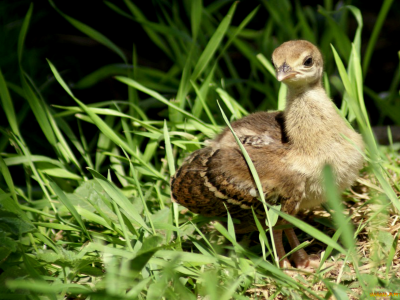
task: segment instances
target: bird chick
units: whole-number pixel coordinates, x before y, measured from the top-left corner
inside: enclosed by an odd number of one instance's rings
[[[272,59],[276,72],[277,80],[282,82],[288,87],[286,109],[282,112],[260,112],[249,115],[233,123],[232,128],[248,153],[258,173],[267,203],[274,205],[280,204],[282,211],[295,216],[299,210],[312,208],[324,202],[324,191],[322,181],[322,170],[325,165],[330,165],[335,175],[337,189],[344,190],[354,182],[363,163],[362,149],[363,143],[361,136],[348,126],[338,113],[322,86],[323,58],[317,47],[305,40],[295,40],[284,43],[273,51]],[[252,208],[265,227],[265,212],[252,176],[242,153],[229,129],[227,128],[206,147],[193,152],[183,163],[179,170],[171,179],[171,196],[174,201],[201,215],[219,217],[227,216],[227,209],[232,216],[241,222],[234,227],[237,233],[256,231]],[[294,253],[293,259],[297,268],[306,268],[311,260],[303,249]],[[273,230],[278,257],[282,258],[286,254],[282,242],[282,230]],[[291,247],[296,247],[300,244],[292,228],[284,230]],[[286,258],[280,261],[281,267],[291,267],[290,262]],[[282,219],[278,224],[286,223]]]

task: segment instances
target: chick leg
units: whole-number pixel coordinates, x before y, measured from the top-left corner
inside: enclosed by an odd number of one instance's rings
[[[286,253],[283,246],[282,239],[282,229],[278,230],[273,230],[273,233],[274,241],[278,257],[279,257],[279,259],[285,256],[287,254]],[[289,258],[285,258],[279,262],[280,267],[283,268],[291,268],[291,265],[288,259]]]
[[[292,257],[295,264],[297,268],[304,269],[310,266],[310,260],[308,255],[304,249],[297,250],[299,251],[294,252]],[[300,245],[299,241],[295,233],[293,228],[289,228],[284,230],[286,235],[288,239],[288,241],[292,249],[293,249],[299,245]]]

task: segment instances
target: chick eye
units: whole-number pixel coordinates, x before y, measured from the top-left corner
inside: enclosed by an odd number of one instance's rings
[[[313,65],[313,61],[312,57],[308,57],[304,62],[303,65],[307,67],[311,67]]]

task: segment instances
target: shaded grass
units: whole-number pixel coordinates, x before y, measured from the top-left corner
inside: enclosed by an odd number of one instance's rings
[[[31,5],[21,28],[18,46],[21,80],[21,88],[8,84],[0,72],[0,97],[10,130],[4,130],[3,143],[15,144],[15,152],[1,154],[0,226],[0,290],[4,296],[30,299],[75,297],[99,299],[196,299],[207,296],[211,299],[285,298],[342,299],[365,299],[374,291],[395,291],[399,278],[398,225],[400,163],[395,143],[384,149],[375,142],[363,98],[363,80],[376,38],[370,40],[366,57],[362,65],[360,51],[362,23],[361,11],[351,5],[334,12],[329,1],[319,9],[325,23],[322,30],[317,25],[317,12],[285,1],[263,1],[235,27],[230,24],[240,4],[218,1],[204,8],[202,1],[185,1],[182,7],[174,3],[170,10],[158,3],[158,23],[150,22],[133,2],[125,0],[125,8],[106,2],[112,11],[141,24],[151,39],[174,63],[168,72],[139,67],[134,56],[132,64],[112,41],[97,31],[57,10],[60,15],[85,34],[107,46],[121,58],[121,64],[105,66],[80,80],[74,87],[87,87],[116,72],[117,80],[127,85],[128,101],[110,101],[88,105],[76,97],[53,64],[48,62],[55,79],[77,105],[68,107],[50,107],[35,84],[24,71],[22,63],[24,44],[33,10]],[[314,274],[299,272],[290,277],[274,264],[274,245],[263,231],[253,247],[246,247],[233,230],[233,219],[228,215],[226,228],[216,222],[211,230],[207,225],[209,219],[192,214],[170,200],[169,179],[187,154],[202,146],[201,141],[216,135],[225,123],[239,118],[256,109],[282,109],[285,104],[285,88],[277,83],[268,60],[256,50],[255,45],[267,55],[284,40],[304,37],[318,43],[326,58],[326,88],[339,77],[332,70],[338,69],[342,84],[335,85],[344,98],[339,112],[361,131],[366,142],[367,165],[361,182],[368,190],[360,193],[348,192],[343,206],[330,181],[331,174],[327,171],[328,206],[320,223],[312,225],[268,207],[268,224],[272,226],[278,214],[312,237],[326,244],[320,267]],[[22,90],[56,159],[31,153],[20,132],[15,110],[9,90]],[[248,78],[243,78],[229,53],[232,48],[248,59],[251,71]],[[261,10],[269,16],[262,30],[247,29],[247,25]],[[146,103],[162,103],[163,118],[152,118],[142,106]],[[21,166],[26,172],[26,186],[15,186],[12,174],[15,165]],[[346,22],[351,16],[358,21],[358,30],[353,38],[346,35]],[[381,14],[374,31],[376,37],[392,1],[384,1]],[[64,118],[74,114],[82,130],[74,132]],[[179,19],[179,8],[190,12],[190,29]],[[254,89],[263,96],[263,103],[256,107],[252,100]],[[85,132],[86,125],[94,126],[98,134],[92,135]],[[398,100],[398,89],[391,89],[388,97]],[[335,234],[325,234],[326,228],[337,229]],[[291,11],[295,12],[299,25],[294,24]],[[388,105],[376,94],[375,101]],[[380,233],[384,226],[394,230]],[[362,218],[350,222],[358,213]],[[228,5],[226,14],[220,13]]]

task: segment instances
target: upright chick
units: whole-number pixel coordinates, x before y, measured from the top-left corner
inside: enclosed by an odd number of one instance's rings
[[[317,47],[305,40],[286,41],[274,51],[272,57],[278,81],[282,82],[288,86],[286,109],[282,112],[260,112],[249,115],[233,123],[232,127],[250,156],[258,173],[267,202],[272,205],[281,204],[281,210],[294,216],[300,209],[312,208],[324,202],[324,195],[321,172],[324,166],[330,164],[336,176],[336,185],[341,190],[348,188],[357,177],[364,159],[358,150],[363,149],[363,142],[361,136],[348,126],[336,110],[321,84],[321,79],[323,72],[323,58]],[[258,198],[258,192],[251,174],[242,153],[229,129],[225,129],[209,146],[194,152],[187,158],[171,180],[171,198],[196,213],[207,216],[226,216],[227,208],[232,216],[242,222],[234,227],[238,234],[257,230],[251,208],[255,211],[259,219],[265,219],[265,214],[262,204]],[[295,253],[293,257],[296,266],[303,268],[309,266],[309,258],[303,249]],[[274,230],[274,237],[279,257],[283,257],[285,253],[282,243],[282,230]],[[299,242],[292,228],[284,230],[293,249]],[[285,259],[281,261],[281,267],[290,267],[289,261]]]

